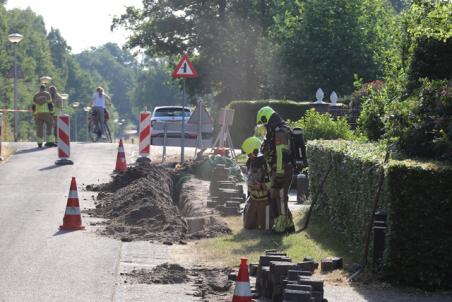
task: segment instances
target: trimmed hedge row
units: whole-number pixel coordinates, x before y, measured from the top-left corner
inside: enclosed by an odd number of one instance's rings
[[[369,144],[365,145],[355,142],[335,140],[331,141],[316,140],[307,142],[307,155],[309,164],[310,196],[314,196],[331,162],[333,166],[319,198],[315,212],[322,216],[327,217],[336,231],[342,233],[352,253],[361,255],[364,247],[364,240],[373,205],[373,199],[377,189],[378,177],[381,172],[380,159],[384,158],[384,150],[379,149],[376,145]],[[384,189],[382,199],[386,198]]]
[[[452,288],[452,167],[433,163],[421,163],[412,161],[392,162],[388,168],[387,174],[388,192],[390,197],[387,209],[390,228],[386,253],[386,261],[385,274],[387,278],[404,284],[408,284],[431,289],[440,288]]]
[[[432,289],[437,288],[452,288],[452,169],[451,165],[429,162],[391,160],[386,167],[384,184],[380,204],[388,216],[388,229],[383,272],[386,279],[396,283]],[[333,164],[333,168],[325,184],[314,213],[327,217],[331,221],[334,228],[342,233],[350,248],[361,255],[364,245],[365,234],[371,214],[374,196],[377,188],[378,176],[381,171],[385,151],[376,144],[342,141],[310,141],[307,146],[310,174],[310,186],[311,194],[315,194],[321,179],[327,170],[331,158]]]
[[[309,108],[312,108],[312,103],[308,102],[297,102],[285,100],[238,100],[236,101],[232,101],[227,107],[235,110],[233,124],[230,128],[231,137],[235,148],[239,148],[244,140],[248,137],[253,135],[256,124],[256,116],[259,109],[265,106],[271,106],[276,111],[285,119],[294,121],[300,119]]]

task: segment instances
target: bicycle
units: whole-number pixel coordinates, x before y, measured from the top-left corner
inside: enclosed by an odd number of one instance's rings
[[[101,138],[101,133],[102,135],[100,124],[100,122],[95,111],[91,111],[88,118],[88,134],[92,142],[98,142]],[[109,116],[108,112],[105,109],[105,119],[104,117],[105,137],[106,135],[105,141],[112,143],[112,139],[110,130],[108,126],[108,122]]]

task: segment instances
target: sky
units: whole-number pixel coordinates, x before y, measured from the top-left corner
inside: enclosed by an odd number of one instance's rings
[[[48,32],[51,27],[59,29],[62,35],[72,49],[72,53],[76,54],[93,46],[99,46],[109,42],[115,42],[122,46],[125,42],[128,34],[124,29],[117,29],[113,32],[109,31],[114,16],[118,16],[125,12],[125,6],[132,6],[141,7],[142,0],[7,0],[6,9],[19,8],[24,9],[29,7],[39,15],[43,16]]]

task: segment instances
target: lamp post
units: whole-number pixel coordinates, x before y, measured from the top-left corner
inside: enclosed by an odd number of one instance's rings
[[[88,127],[89,119],[89,112],[91,111],[91,107],[90,106],[86,106],[82,109],[85,111],[86,115],[86,126],[87,142],[89,139],[89,131]]]
[[[73,107],[75,111],[74,116],[74,121],[75,127],[74,134],[75,138],[74,141],[77,141],[78,139],[78,135],[77,118],[77,110],[80,105],[80,103],[78,102],[73,102],[71,105],[72,109]]]
[[[18,124],[17,107],[17,65],[16,50],[16,46],[23,38],[23,36],[17,33],[13,33],[13,34],[8,35],[8,40],[13,44],[14,54],[14,91],[13,106],[15,111],[14,112],[14,141],[17,141],[18,128]]]
[[[64,101],[66,101],[68,99],[69,95],[65,93],[64,93],[60,94],[60,95],[62,99],[61,110],[61,114],[64,114]]]

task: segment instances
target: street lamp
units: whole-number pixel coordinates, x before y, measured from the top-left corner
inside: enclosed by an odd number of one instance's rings
[[[77,110],[80,105],[80,103],[78,102],[73,102],[71,105],[72,109],[73,107],[75,111],[74,116],[75,129],[74,133],[75,139],[74,141],[77,141],[78,139],[78,135],[77,118]]]
[[[13,44],[14,54],[14,93],[13,106],[15,111],[14,112],[14,140],[17,141],[18,126],[17,107],[17,67],[16,50],[16,46],[23,38],[23,36],[17,33],[13,33],[13,34],[8,35],[8,40]]]
[[[62,99],[61,110],[61,114],[64,114],[64,101],[68,99],[69,95],[65,93],[64,93],[60,94],[60,95]]]

